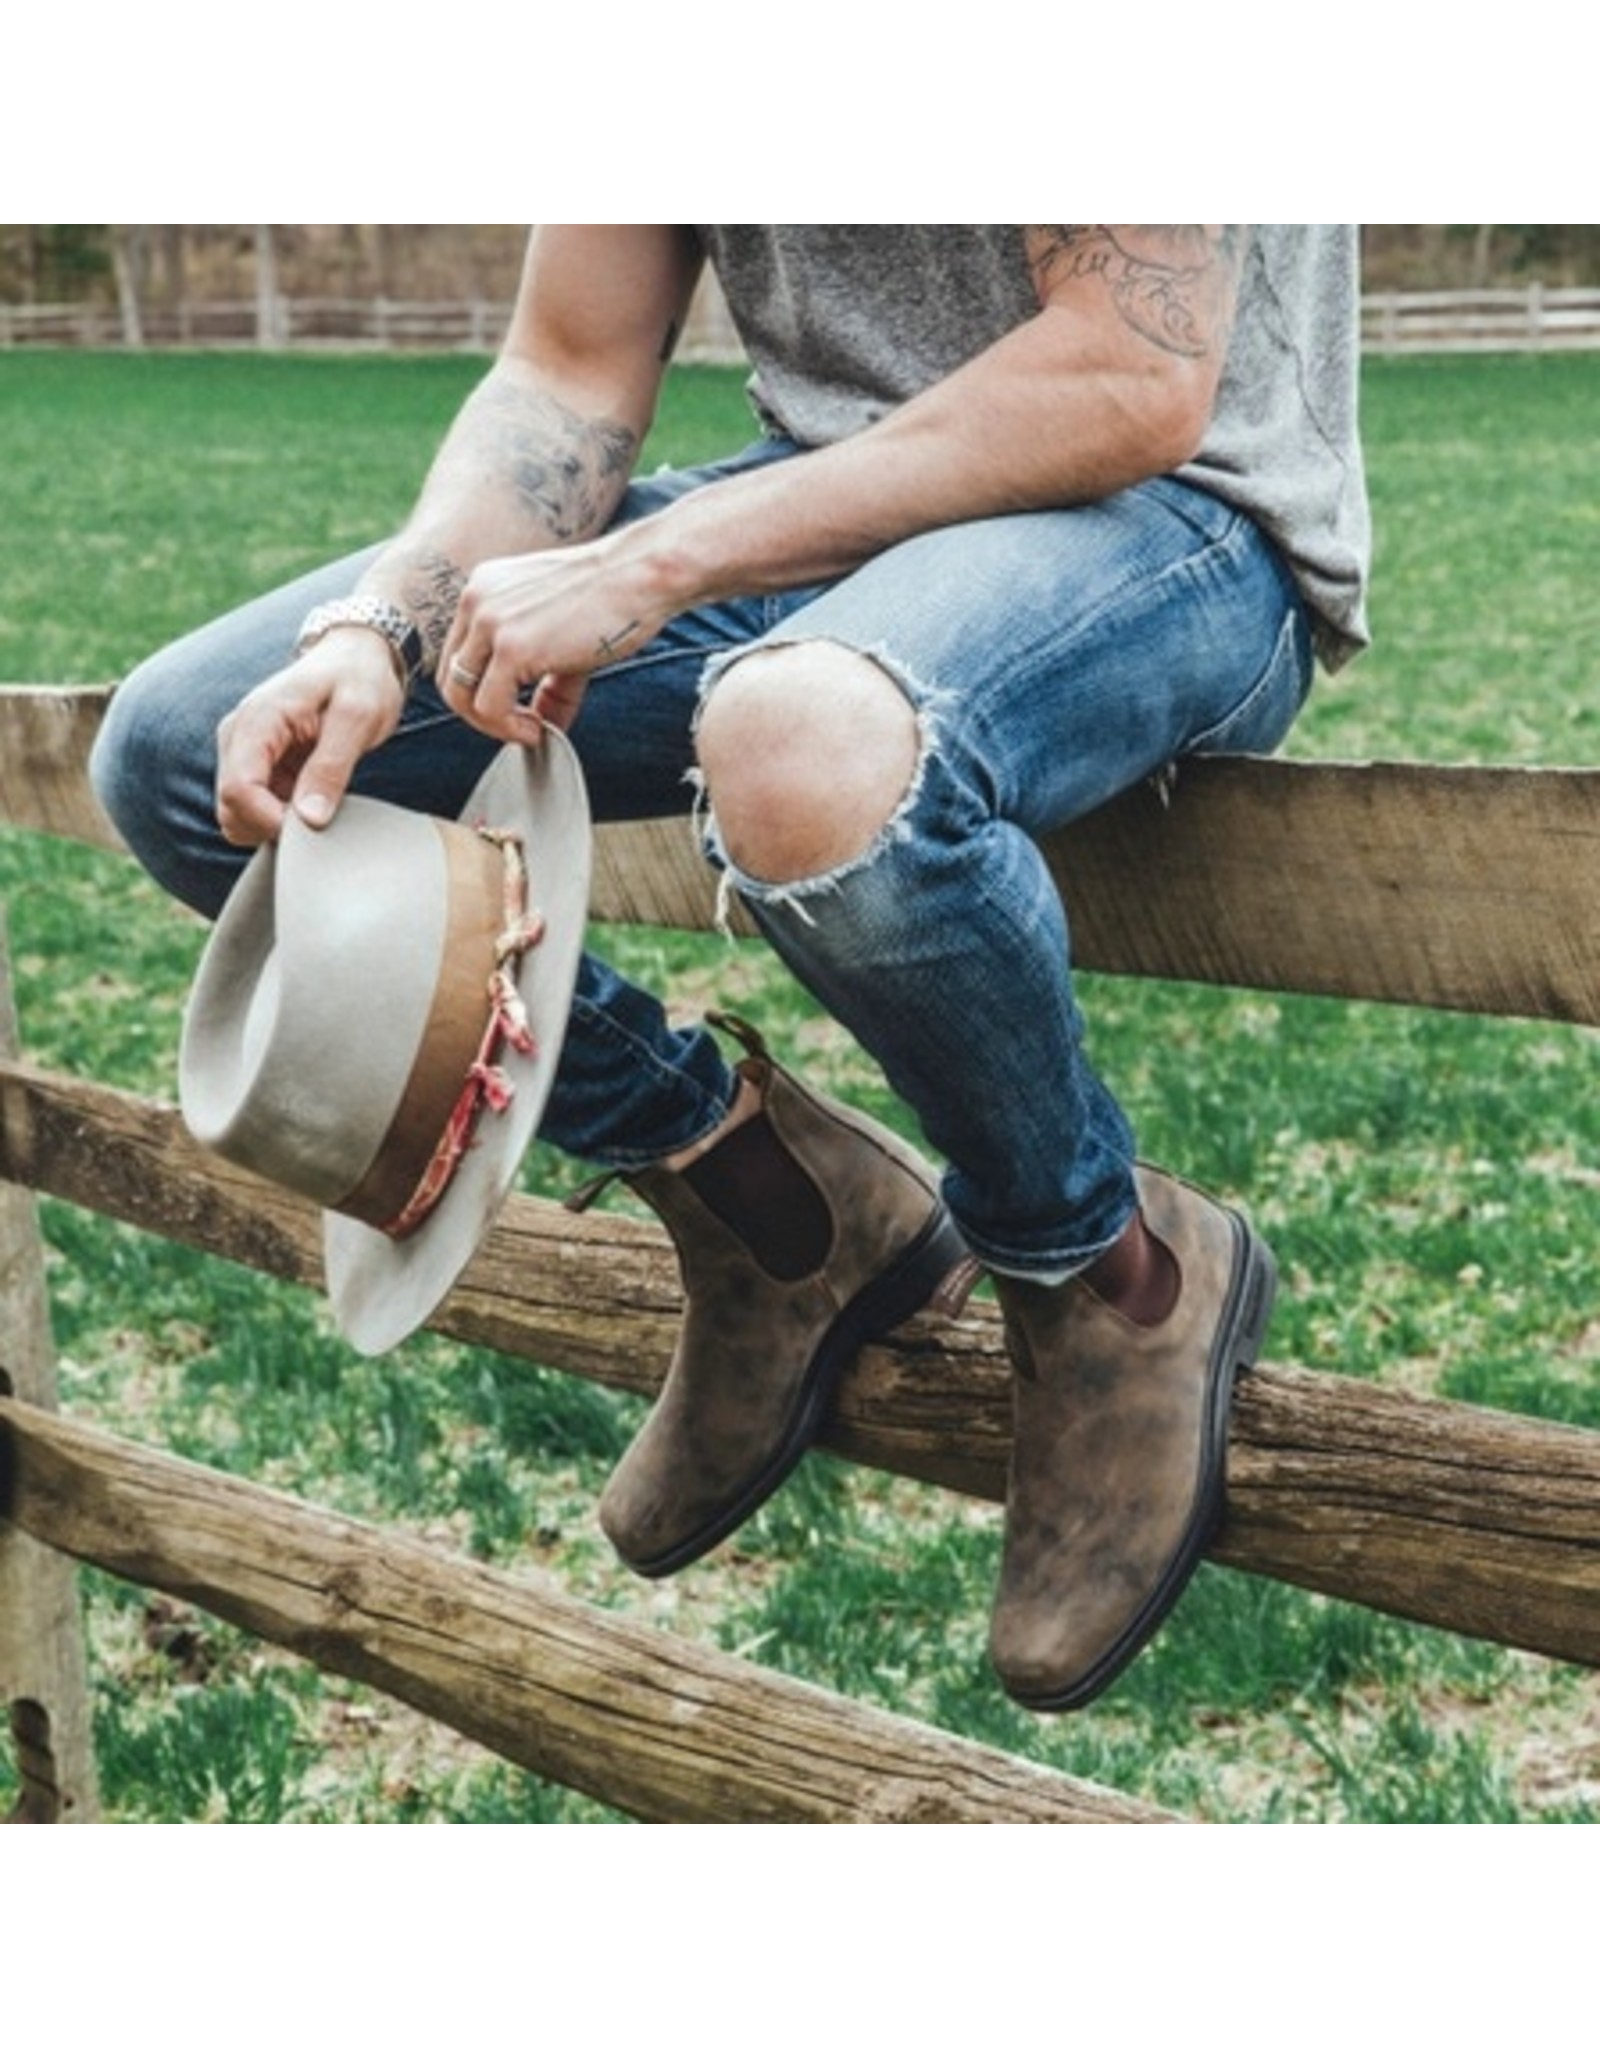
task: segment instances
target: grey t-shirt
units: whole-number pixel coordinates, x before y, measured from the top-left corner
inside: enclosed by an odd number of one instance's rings
[[[1020,226],[866,226],[702,226],[699,232],[752,365],[751,396],[763,420],[805,446],[823,445],[858,431],[965,362],[1038,311]],[[1235,326],[1210,428],[1199,456],[1177,474],[1250,514],[1283,551],[1314,614],[1319,657],[1334,668],[1366,643],[1365,593],[1370,559],[1370,525],[1358,433],[1359,312],[1356,228],[1345,225],[1266,225],[1252,228]]]

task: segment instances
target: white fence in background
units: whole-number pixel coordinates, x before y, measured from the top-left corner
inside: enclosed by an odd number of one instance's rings
[[[1366,295],[1362,304],[1363,346],[1372,353],[1397,353],[1592,349],[1600,346],[1600,288],[1548,288],[1534,283],[1526,288],[1448,292],[1393,292]]]
[[[507,302],[281,297],[265,303],[254,297],[141,307],[138,342],[145,347],[400,350],[491,353],[504,333],[511,309]],[[1519,290],[1369,293],[1362,303],[1362,344],[1371,353],[1600,349],[1600,288],[1548,288],[1535,283]],[[0,305],[0,346],[119,348],[128,343],[122,315],[112,302]],[[686,325],[680,359],[730,363],[740,360],[738,344],[719,294],[702,288]]]

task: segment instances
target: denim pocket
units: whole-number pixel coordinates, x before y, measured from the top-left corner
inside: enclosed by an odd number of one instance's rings
[[[1186,751],[1192,754],[1265,753],[1273,751],[1288,733],[1308,694],[1314,670],[1309,622],[1304,604],[1296,598],[1290,602],[1269,660],[1236,706],[1223,718],[1193,738]]]

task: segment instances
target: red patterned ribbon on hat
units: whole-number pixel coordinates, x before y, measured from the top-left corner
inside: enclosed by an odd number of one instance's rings
[[[402,1239],[413,1233],[438,1205],[468,1150],[482,1108],[503,1114],[512,1101],[516,1087],[496,1058],[505,1044],[528,1056],[537,1050],[515,977],[514,965],[543,938],[546,923],[541,912],[527,909],[528,876],[519,835],[480,824],[476,828],[481,836],[501,849],[504,869],[504,926],[495,941],[494,964],[488,982],[490,1013],[476,1057],[428,1165],[402,1211],[381,1229],[392,1239]]]

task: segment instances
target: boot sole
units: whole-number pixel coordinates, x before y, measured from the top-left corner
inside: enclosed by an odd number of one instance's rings
[[[1086,1705],[1108,1687],[1147,1645],[1179,1598],[1221,1526],[1226,1507],[1226,1462],[1233,1392],[1238,1375],[1250,1369],[1260,1356],[1276,1295],[1277,1271],[1273,1254],[1240,1215],[1230,1212],[1239,1253],[1213,1344],[1213,1368],[1204,1426],[1203,1459],[1196,1509],[1183,1538],[1146,1603],[1103,1658],[1066,1688],[1043,1695],[1006,1687],[1018,1705],[1039,1712],[1064,1712]]]
[[[951,1270],[968,1255],[964,1241],[942,1203],[906,1251],[846,1304],[817,1344],[791,1424],[770,1461],[755,1474],[743,1492],[702,1529],[655,1559],[628,1559],[630,1569],[646,1578],[666,1577],[703,1557],[748,1519],[787,1479],[816,1438],[838,1382],[863,1345],[897,1327],[931,1300]]]

